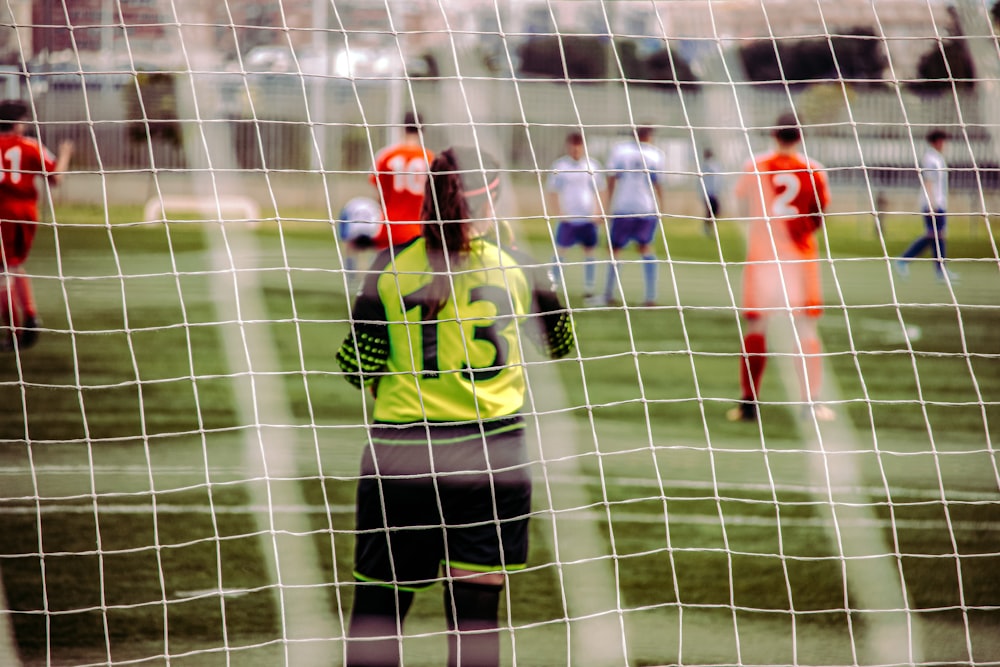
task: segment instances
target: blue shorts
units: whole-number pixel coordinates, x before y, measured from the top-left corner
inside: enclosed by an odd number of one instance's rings
[[[598,241],[597,225],[589,220],[578,220],[566,220],[559,222],[557,228],[556,243],[559,248],[569,248],[579,244],[588,249],[596,248]]]
[[[654,215],[635,216],[625,215],[612,218],[610,237],[612,249],[617,250],[624,248],[632,241],[640,245],[647,245],[652,243],[659,220],[658,216]]]

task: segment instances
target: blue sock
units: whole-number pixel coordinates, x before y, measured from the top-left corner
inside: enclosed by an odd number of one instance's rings
[[[608,269],[605,292],[605,297],[609,300],[613,298],[617,291],[617,280],[618,272],[616,260],[612,260],[608,265]]]
[[[345,271],[352,272],[356,270],[357,263],[355,258],[352,256],[346,256],[344,259],[344,267]]]
[[[642,257],[643,263],[643,270],[645,286],[645,302],[651,302],[655,301],[657,292],[657,285],[658,265],[655,254],[649,254]]]

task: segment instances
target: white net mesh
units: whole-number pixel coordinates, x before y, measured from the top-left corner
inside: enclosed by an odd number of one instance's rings
[[[1000,254],[997,247],[1000,56],[996,4],[987,0],[633,0],[310,0],[194,2],[187,0],[8,0],[0,4],[0,87],[29,106],[26,129],[52,150],[68,139],[76,146],[68,171],[54,188],[39,173],[38,224],[1,204],[4,254],[0,374],[0,659],[3,665],[341,665],[354,593],[355,494],[373,399],[345,382],[335,354],[351,326],[351,303],[374,253],[346,243],[337,223],[349,199],[385,197],[369,180],[381,150],[404,136],[404,113],[417,110],[425,148],[474,145],[499,159],[503,183],[496,210],[516,244],[552,274],[574,319],[578,349],[560,362],[528,357],[526,406],[534,488],[528,567],[508,575],[499,613],[501,663],[521,665],[996,665],[1000,660],[1000,479],[995,443],[1000,431]],[[766,332],[767,356],[754,355],[742,296],[750,219],[733,192],[750,159],[772,148],[772,126],[784,111],[802,128],[801,153],[822,164],[832,197],[817,233],[825,315],[816,321],[779,307]],[[572,216],[550,185],[570,133],[580,134],[583,159],[593,160],[592,187],[656,171],[658,223],[650,243],[608,250],[622,202],[599,192],[594,254],[560,226]],[[399,644],[405,665],[444,664],[448,632],[438,593],[417,595]],[[618,168],[611,152],[647,127],[663,164]],[[946,226],[927,233],[922,198],[933,195],[932,173],[947,174]],[[742,397],[741,373],[757,376],[749,420],[726,419]],[[944,131],[944,172],[925,161],[931,130]],[[25,174],[0,135],[2,175]],[[816,368],[823,372],[816,393],[799,389]],[[925,235],[921,254],[899,260]]]

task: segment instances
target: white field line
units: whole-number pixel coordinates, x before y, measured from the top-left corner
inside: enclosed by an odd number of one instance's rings
[[[213,508],[206,505],[166,504],[137,503],[103,504],[98,509],[99,514],[146,515],[154,513],[158,515],[259,515],[264,514],[353,515],[356,507],[352,504],[332,504],[328,506],[313,504],[271,505],[233,505],[215,504]],[[839,519],[836,525],[883,529],[939,531],[947,527],[944,520],[882,519],[874,517],[853,516]],[[93,506],[81,504],[63,503],[57,504],[0,506],[0,515],[25,515],[94,514]],[[572,509],[564,514],[561,510],[543,509],[533,511],[532,519],[537,520],[555,519],[576,522],[591,522],[607,524],[608,518],[606,511]],[[662,512],[615,512],[613,519],[615,525],[631,523],[661,525],[665,522]],[[785,527],[834,529],[835,525],[832,519],[817,517],[781,517],[780,524]],[[689,514],[671,513],[669,525],[719,525],[719,514]],[[774,527],[779,522],[772,516],[733,515],[724,517],[727,525]],[[966,521],[952,521],[951,526],[956,531],[981,532],[1000,531],[1000,522]]]
[[[553,413],[533,420],[537,427],[540,474],[536,475],[534,495],[537,503],[542,496],[547,499],[547,508],[532,520],[548,519],[549,527],[540,532],[549,539],[548,547],[557,564],[565,612],[570,620],[566,628],[567,664],[586,664],[592,667],[628,664],[628,642],[616,572],[610,559],[596,559],[595,555],[609,553],[609,542],[598,530],[598,522],[610,526],[610,512],[585,512],[589,520],[566,522],[594,502],[586,484],[555,484],[552,479],[561,474],[583,479],[581,457],[586,443],[594,442],[593,437],[583,438],[574,419],[555,410],[568,404],[562,385],[551,366],[546,364],[532,364],[529,377],[528,407],[534,414]],[[564,513],[555,508],[571,510]]]
[[[59,476],[78,476],[82,473],[100,476],[141,476],[145,481],[150,473],[149,467],[141,465],[96,465],[92,468],[75,465],[39,464],[31,468],[20,466],[0,466],[0,476],[21,477],[34,471],[38,477]],[[773,491],[785,492],[816,493],[816,487],[807,485],[747,483],[733,483],[722,480],[718,482],[672,479],[669,483],[670,489],[704,490],[712,494],[716,488],[735,492],[758,491],[769,494]],[[606,475],[607,485],[614,486],[656,489],[660,493],[661,485],[656,479]],[[888,490],[897,497],[940,500],[941,494],[939,489],[889,486]],[[551,484],[585,485],[594,483],[593,475],[577,475],[548,471],[544,477]],[[205,468],[185,465],[155,466],[154,475],[169,475],[205,477]],[[994,504],[985,494],[994,491],[948,489],[948,499],[953,501],[986,502]],[[865,496],[874,496],[885,493],[887,487],[860,486],[852,482],[842,486],[832,486],[836,494],[853,493]],[[217,488],[246,481],[246,469],[239,467],[211,466],[211,472],[234,477],[232,481],[212,483]],[[75,496],[46,497],[23,496],[0,497],[0,503],[23,500],[72,500]],[[105,496],[133,497],[149,495],[148,491],[136,492],[107,492]],[[93,495],[89,493],[80,497],[90,502]],[[205,488],[203,482],[190,489]],[[821,489],[825,492],[830,486],[824,483]],[[171,492],[183,491],[174,487]]]
[[[233,136],[224,124],[212,123],[221,117],[218,90],[195,73],[210,70],[208,34],[199,25],[199,8],[192,6],[184,19],[175,13],[175,19],[189,27],[181,33],[181,49],[189,76],[178,78],[175,92],[182,117],[194,120],[183,124],[183,145],[191,174],[191,196],[216,204],[217,222],[206,222],[203,227],[212,267],[211,292],[222,324],[219,333],[233,381],[235,405],[240,423],[254,427],[243,431],[244,465],[258,482],[250,485],[253,505],[296,505],[304,502],[296,477],[296,439],[280,426],[294,424],[282,380],[270,373],[279,368],[258,277],[257,257],[262,256],[248,220],[228,220],[219,203],[241,194]],[[330,642],[343,634],[332,616],[315,543],[308,535],[310,527],[307,517],[270,511],[255,515],[260,531],[262,547],[273,582],[282,635],[284,664],[307,667],[330,664]]]
[[[240,422],[256,426],[245,432],[245,464],[248,471],[264,482],[251,485],[253,502],[262,511],[254,513],[262,533],[262,550],[277,584],[279,611],[282,619],[286,664],[299,666],[326,665],[330,659],[330,647],[323,644],[344,633],[330,612],[330,601],[325,593],[327,586],[311,536],[312,530],[307,515],[274,511],[275,506],[302,506],[304,501],[296,476],[296,438],[281,428],[268,426],[294,423],[281,378],[269,372],[280,367],[275,354],[276,347],[265,324],[268,318],[252,261],[259,255],[253,235],[242,223],[225,223],[214,229],[205,228],[215,269],[213,289],[221,321],[240,324],[221,328],[230,370],[238,376],[234,386]]]
[[[810,466],[811,483],[817,498],[828,501],[832,520],[825,523],[830,541],[843,563],[845,606],[853,611],[848,618],[857,665],[918,664],[922,662],[922,642],[918,619],[912,611],[900,565],[898,548],[890,546],[881,527],[884,523],[875,516],[869,495],[854,486],[863,476],[854,454],[862,451],[860,440],[843,414],[834,421],[821,423],[814,419],[801,420],[801,435],[812,450],[823,455],[812,457],[814,465]],[[802,362],[791,321],[777,318],[772,327],[772,335],[778,350],[791,353],[776,357],[786,395],[793,401],[799,397]],[[835,405],[841,393],[831,372],[824,372],[822,398]],[[860,632],[853,627],[855,616],[865,625]],[[898,527],[903,523],[897,520],[889,524]]]

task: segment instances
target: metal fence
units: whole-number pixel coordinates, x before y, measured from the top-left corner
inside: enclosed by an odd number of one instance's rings
[[[747,84],[708,84],[680,89],[608,82],[575,82],[503,78],[381,80],[307,79],[290,75],[215,75],[209,83],[216,98],[214,109],[201,109],[201,121],[223,127],[231,134],[239,170],[310,170],[320,166],[329,173],[363,173],[369,171],[374,153],[389,141],[403,106],[420,109],[429,146],[475,140],[489,147],[513,169],[528,172],[543,170],[560,154],[566,131],[583,128],[590,153],[599,159],[636,124],[657,126],[657,140],[668,153],[673,177],[678,184],[696,175],[701,148],[711,145],[729,170],[735,170],[750,156],[767,145],[768,127],[780,112],[794,107],[806,125],[805,150],[828,167],[834,182],[913,187],[924,135],[930,127],[943,127],[953,135],[947,154],[955,188],[998,188],[997,146],[983,121],[976,94],[949,94],[922,98],[899,89],[852,90],[833,83],[796,90]],[[42,140],[51,146],[68,137],[77,143],[74,169],[116,172],[184,169],[187,164],[179,133],[199,129],[194,119],[161,118],[146,122],[128,116],[151,106],[136,106],[137,86],[128,83],[94,89],[64,86],[33,94]],[[161,132],[167,124],[179,132]]]

